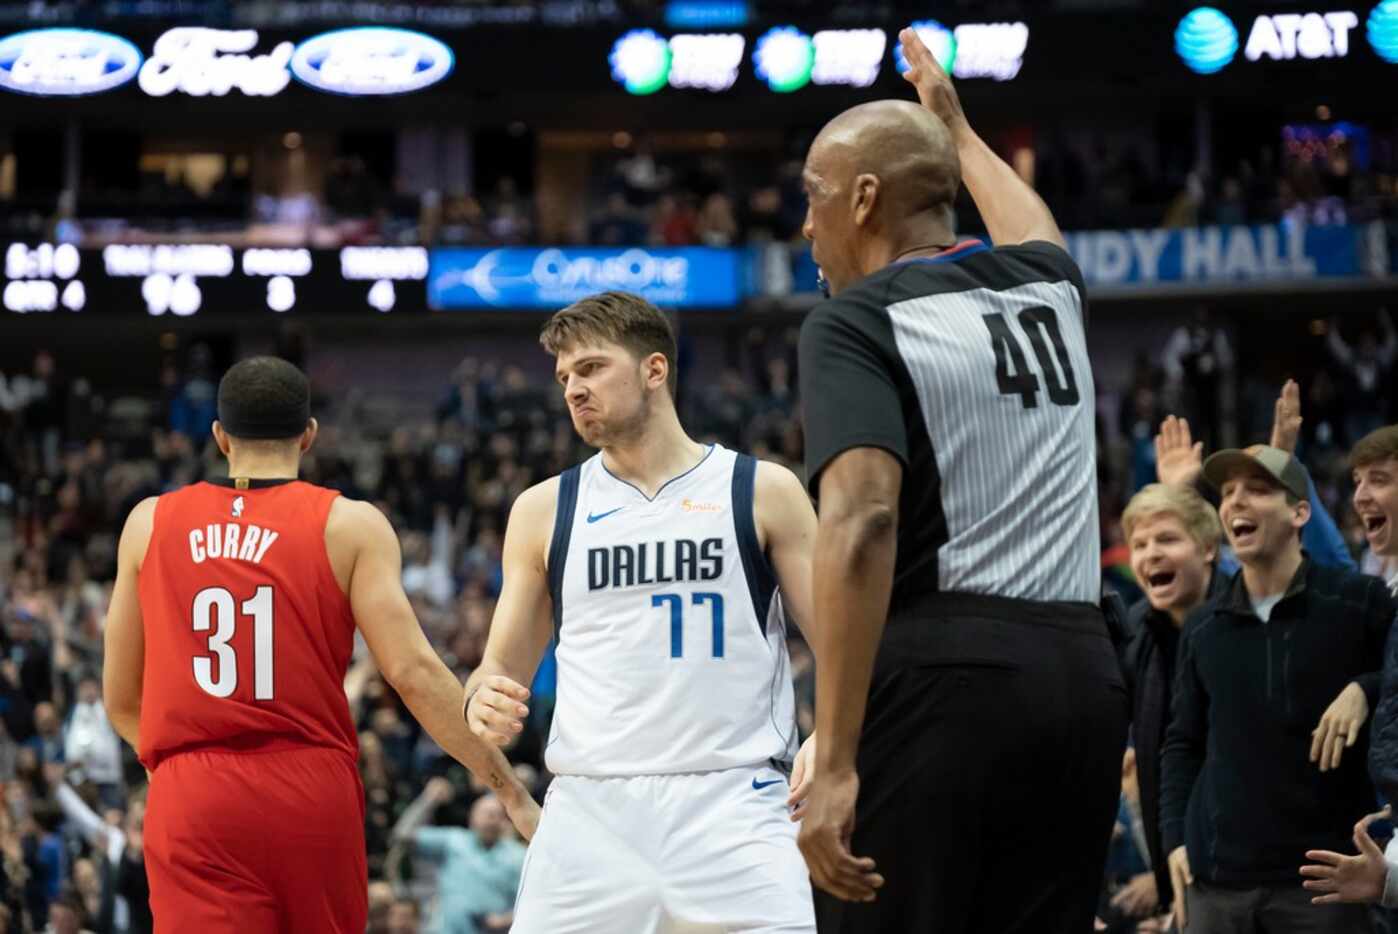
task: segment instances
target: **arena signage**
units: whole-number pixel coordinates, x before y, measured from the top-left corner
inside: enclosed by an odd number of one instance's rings
[[[812,37],[793,26],[773,27],[757,40],[753,55],[753,60],[757,76],[765,81],[771,90],[781,93],[797,90],[810,82],[814,68],[816,50]]]
[[[1389,63],[1398,64],[1398,0],[1383,0],[1371,12],[1366,22],[1366,36],[1371,46],[1379,57]]]
[[[609,59],[613,78],[632,94],[641,95],[651,94],[665,86],[721,91],[731,88],[737,78],[746,44],[744,37],[738,33],[682,34],[666,39],[650,29],[636,29],[626,33],[614,43]]]
[[[1179,230],[1092,231],[1065,234],[1069,249],[1079,264],[1089,285],[1290,281],[1363,274],[1359,256],[1360,228],[1337,226],[1299,228],[1277,225],[1191,228]]]
[[[1360,24],[1357,15],[1351,11],[1334,11],[1323,13],[1312,12],[1260,15],[1255,18],[1244,52],[1248,61],[1257,61],[1264,57],[1272,60],[1311,59],[1343,57],[1349,53],[1349,32]]]
[[[429,267],[428,251],[421,247],[344,247],[340,253],[341,275],[345,281],[373,281],[367,296],[368,305],[383,313],[393,311],[398,299],[395,281],[421,281],[426,279]]]
[[[266,51],[257,51],[261,36],[255,29],[232,30],[201,27],[173,27],[154,41],[151,57],[145,60],[135,44],[119,36],[85,29],[51,28],[17,33],[0,39],[0,89],[39,96],[83,96],[113,90],[134,79],[148,96],[224,96],[236,91],[253,98],[280,95],[294,77],[312,89],[351,96],[404,94],[424,89],[445,79],[454,68],[454,53],[445,43],[418,31],[381,27],[355,27],[320,34],[298,44],[282,40]],[[687,80],[698,86],[723,82],[705,72],[710,56],[686,47],[686,68],[677,69],[676,83]]]
[[[1284,62],[1350,58],[1354,47],[1351,36],[1361,25],[1360,15],[1352,10],[1304,11],[1257,15],[1253,17],[1244,42],[1234,20],[1217,8],[1203,5],[1190,11],[1178,23],[1174,35],[1176,53],[1188,68],[1199,74],[1209,75],[1219,72],[1232,62],[1240,49],[1248,62]],[[1383,0],[1370,11],[1364,25],[1369,44],[1380,59],[1390,63],[1398,63],[1398,0]]]
[[[1066,243],[1090,288],[1113,290],[1120,295],[1147,294],[1171,289],[1208,290],[1254,289],[1270,285],[1337,279],[1386,279],[1398,273],[1387,257],[1369,246],[1382,236],[1382,226],[1324,226],[1261,225],[1255,226],[1217,226],[1183,229],[1138,229],[1065,232]],[[817,293],[817,269],[806,249],[796,249],[786,274],[774,276],[768,264],[757,270],[755,286],[761,294]]]
[[[0,293],[0,308],[19,314],[54,311],[61,307],[74,312],[82,311],[86,304],[86,291],[82,281],[77,278],[81,269],[81,255],[72,244],[39,244],[32,247],[16,243],[9,246],[5,252],[4,272],[5,284]]]
[[[1029,27],[1024,23],[966,23],[949,28],[934,20],[915,22],[912,27],[944,68],[956,78],[991,78],[998,81],[1010,80],[1020,72],[1029,39]],[[907,71],[908,64],[900,41],[894,48],[895,65],[900,74]]]
[[[290,42],[281,42],[268,53],[249,55],[260,41],[256,30],[228,30],[199,27],[177,27],[166,32],[156,40],[152,56],[140,68],[139,85],[149,96],[164,97],[177,91],[192,96],[224,96],[235,88],[249,96],[273,96],[285,88],[292,78],[288,68],[295,46]]]
[[[378,27],[359,27],[328,32],[309,39],[297,46],[290,60],[291,73],[301,82],[315,89],[353,96],[402,94],[423,89],[442,80],[453,70],[454,54],[443,42],[421,33],[402,29]]]
[[[812,36],[793,26],[773,27],[756,41],[753,56],[755,72],[774,92],[785,93],[797,90],[813,82],[818,85],[842,85],[865,87],[872,85],[879,75],[887,41],[886,34],[880,29],[821,30]]]
[[[746,0],[671,0],[665,5],[665,23],[673,28],[696,29],[743,26],[748,22],[750,14]]]
[[[848,85],[858,87],[869,87],[877,79],[887,44],[886,33],[881,29],[842,29],[817,31],[812,38],[815,52],[811,80],[818,85]]]
[[[879,78],[889,41],[883,28],[819,30],[812,35],[793,25],[772,27],[755,40],[752,61],[755,76],[775,92],[788,93],[812,84],[869,87]],[[608,58],[613,78],[632,94],[649,95],[667,86],[726,91],[737,81],[746,39],[740,34],[679,34],[668,39],[647,28],[628,31],[615,42]],[[958,78],[987,78],[1003,82],[1015,78],[1021,70],[1031,31],[1024,22],[964,23],[951,28],[930,20],[912,24],[943,66]],[[901,74],[908,67],[900,42],[893,49],[894,64]]]
[[[77,96],[100,93],[120,86],[135,78],[141,66],[142,57],[136,46],[124,39],[108,33],[82,29],[55,28],[22,32],[0,39],[0,89],[40,96]]]
[[[439,249],[432,252],[427,288],[429,306],[442,310],[488,308],[558,308],[599,291],[618,289],[637,293],[658,304],[674,307],[732,307],[742,298],[743,253],[738,250],[693,247],[665,249],[585,249],[563,248]]]

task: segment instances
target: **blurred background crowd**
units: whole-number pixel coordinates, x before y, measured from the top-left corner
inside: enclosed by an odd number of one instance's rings
[[[97,246],[115,242],[218,242],[335,247],[355,244],[436,245],[566,244],[722,247],[798,239],[805,208],[800,186],[801,161],[817,126],[770,138],[741,133],[614,133],[583,155],[576,184],[560,191],[510,155],[530,131],[518,122],[499,138],[474,139],[475,177],[444,187],[425,187],[382,152],[384,140],[341,142],[339,155],[307,163],[302,134],[285,133],[257,173],[232,139],[213,152],[143,159],[141,169],[115,181],[93,172],[79,188],[17,192],[0,215],[0,235]],[[1188,150],[1158,146],[1147,128],[1111,143],[1087,134],[1060,133],[1021,142],[1008,133],[1001,144],[1018,172],[1042,193],[1064,229],[1177,228],[1204,225],[1398,222],[1398,163],[1390,146],[1363,144],[1363,160],[1356,158],[1353,126],[1288,126],[1277,138],[1248,137],[1237,144],[1251,149],[1228,164],[1209,166]],[[976,233],[979,221],[968,199],[961,202],[962,232]]]

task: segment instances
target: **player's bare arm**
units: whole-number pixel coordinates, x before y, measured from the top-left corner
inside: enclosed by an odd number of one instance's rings
[[[505,745],[521,732],[528,713],[528,689],[552,635],[552,606],[547,567],[547,549],[551,538],[559,486],[557,477],[524,491],[512,506],[502,550],[503,586],[496,606],[482,662],[466,683],[465,717],[473,734],[495,745]]]
[[[801,482],[792,471],[773,462],[758,462],[755,480],[754,513],[760,542],[776,574],[785,609],[809,643],[814,644],[816,637],[816,622],[811,593],[811,571],[817,532],[817,517],[813,506]]]
[[[755,519],[760,541],[776,574],[785,609],[811,646],[816,643],[816,616],[813,605],[811,571],[817,531],[817,517],[808,495],[799,479],[789,469],[770,462],[759,462],[756,470],[754,503]],[[788,805],[793,808],[792,819],[799,820],[804,814],[803,804],[808,794],[814,772],[816,737],[814,732],[802,745],[793,766]]]
[[[402,586],[402,557],[398,538],[387,519],[371,504],[341,499],[336,500],[326,526],[327,545],[337,577],[346,588],[355,621],[386,680],[402,698],[412,714],[439,746],[492,788],[501,799],[522,835],[528,840],[537,822],[538,808],[498,749],[478,739],[456,715],[462,685],[432,648],[418,622]]]
[[[798,840],[815,884],[844,900],[871,901],[882,882],[871,859],[854,857],[849,848],[859,784],[854,764],[876,652],[886,620],[893,580],[902,465],[882,448],[853,448],[836,456],[820,474],[819,490],[821,509],[813,563],[813,589],[816,624],[816,722],[820,743],[816,758],[816,772]]]
[[[119,735],[134,748],[139,749],[139,732],[144,664],[144,629],[139,597],[138,577],[151,537],[157,498],[151,497],[140,502],[128,517],[121,536],[118,551],[118,568],[104,632],[103,698],[108,717]]]
[[[1066,243],[1048,207],[1033,189],[975,133],[968,123],[952,81],[913,29],[903,29],[900,36],[910,67],[903,77],[916,87],[921,103],[944,122],[952,133],[961,163],[962,179],[984,221],[993,244],[1004,245],[1044,240],[1066,248]]]

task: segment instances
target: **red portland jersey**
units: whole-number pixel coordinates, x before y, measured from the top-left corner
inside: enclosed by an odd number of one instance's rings
[[[333,575],[325,544],[326,521],[337,492],[299,481],[252,481],[248,490],[205,481],[158,498],[151,539],[138,579],[145,640],[139,758],[151,770],[171,754],[198,748],[218,750],[306,746],[333,747],[357,757],[357,741],[343,685],[353,646],[355,627],[348,601]]]

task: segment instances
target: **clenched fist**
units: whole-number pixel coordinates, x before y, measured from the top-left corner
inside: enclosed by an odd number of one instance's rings
[[[470,728],[478,737],[499,746],[509,745],[522,731],[524,719],[529,711],[525,703],[530,693],[528,689],[504,675],[492,675],[483,679],[466,698],[465,717]]]

